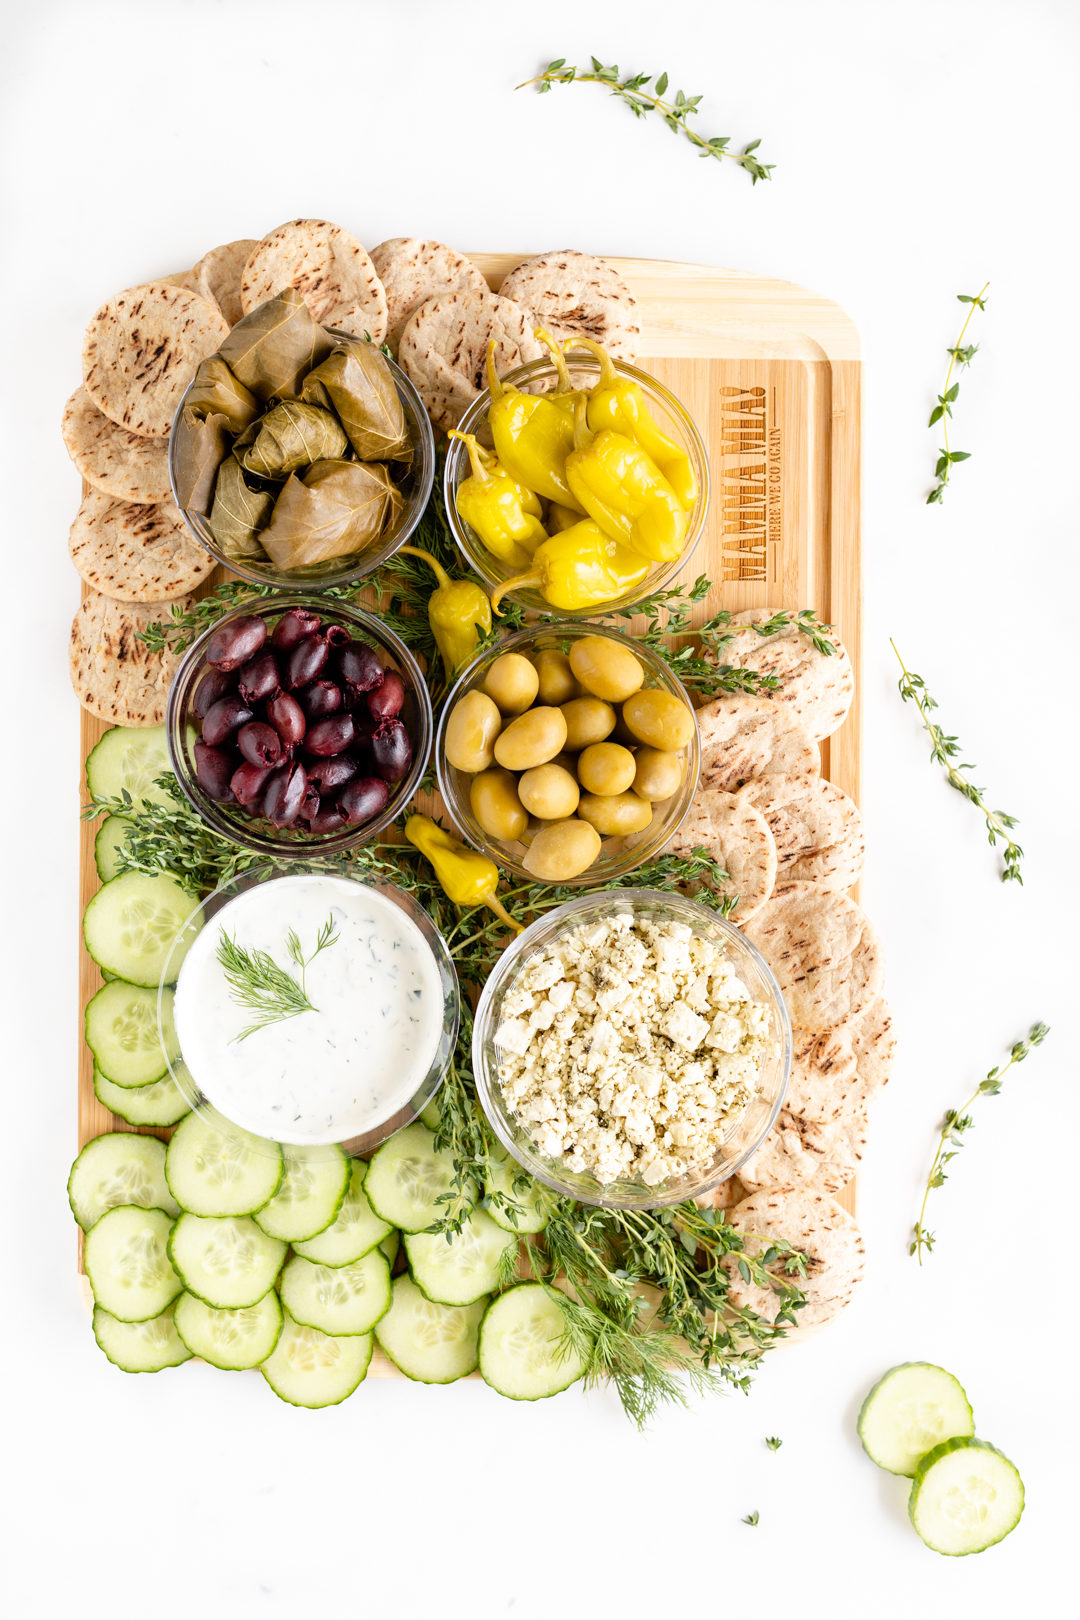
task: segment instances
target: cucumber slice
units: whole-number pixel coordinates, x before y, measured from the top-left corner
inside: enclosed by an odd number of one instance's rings
[[[584,1375],[586,1364],[565,1338],[565,1318],[555,1291],[538,1282],[516,1285],[491,1303],[482,1321],[479,1340],[479,1366],[482,1378],[499,1393],[514,1400],[533,1400],[548,1397],[563,1391]]]
[[[105,985],[88,1002],[85,1012],[85,1038],[99,1069],[116,1087],[137,1088],[155,1083],[167,1075],[170,1062],[179,1057],[179,1047],[173,1022],[173,991],[163,990],[161,1009],[165,1046],[159,1033],[157,990],[127,983],[119,979]]]
[[[914,1528],[928,1548],[948,1556],[962,1556],[981,1552],[1005,1538],[1018,1524],[1024,1508],[1024,1486],[1016,1466],[992,1445],[967,1436],[946,1439],[922,1458],[916,1470],[909,1499],[909,1513]]]
[[[383,1240],[393,1229],[373,1212],[364,1192],[364,1183],[368,1167],[364,1160],[353,1160],[349,1185],[343,1202],[334,1221],[322,1232],[313,1238],[295,1242],[293,1246],[297,1254],[306,1259],[325,1266],[344,1266],[360,1259],[372,1249],[380,1246]]]
[[[400,1245],[400,1233],[395,1229],[390,1231],[386,1237],[377,1246],[379,1250],[387,1260],[388,1264],[392,1270],[396,1261]]]
[[[283,1326],[275,1348],[260,1369],[269,1386],[283,1401],[296,1406],[316,1409],[338,1404],[352,1394],[366,1375],[374,1346],[371,1334],[335,1338],[296,1322],[285,1310]]]
[[[975,1434],[974,1415],[964,1390],[952,1374],[933,1364],[917,1362],[895,1366],[874,1385],[864,1401],[857,1423],[859,1437],[867,1454],[878,1466],[897,1475],[913,1477],[920,1459],[943,1440]]]
[[[173,774],[168,751],[166,725],[147,728],[114,727],[105,733],[86,760],[86,781],[88,792],[94,799],[119,798],[127,791],[134,804],[150,802],[169,806],[175,801],[167,791],[154,785],[159,777]]]
[[[104,884],[119,874],[118,851],[126,845],[127,835],[133,824],[126,816],[110,815],[103,822],[95,838],[94,850],[95,864],[100,881]]]
[[[157,1138],[128,1132],[103,1133],[85,1145],[72,1166],[67,1186],[69,1201],[75,1218],[84,1231],[89,1230],[105,1212],[117,1206],[128,1205],[162,1209],[174,1217],[180,1212],[165,1183],[166,1148]]]
[[[91,899],[83,916],[83,930],[87,951],[100,967],[135,985],[157,988],[167,962],[177,975],[186,952],[205,920],[195,896],[168,876],[128,872],[110,880]]]
[[[107,1210],[87,1233],[84,1249],[84,1265],[96,1303],[122,1322],[141,1322],[160,1315],[182,1290],[182,1284],[170,1262],[166,1246],[173,1222],[172,1217],[161,1209],[123,1206]]]
[[[165,1161],[165,1175],[169,1188],[181,1209],[203,1216],[251,1215],[275,1194],[283,1175],[283,1160],[279,1146],[235,1127],[219,1129],[194,1112],[181,1121],[169,1143]]]
[[[283,1305],[298,1323],[335,1336],[350,1336],[367,1333],[390,1307],[391,1291],[389,1266],[384,1256],[376,1249],[351,1264],[333,1268],[316,1264],[297,1255],[290,1259],[282,1274],[281,1297]]]
[[[426,1298],[408,1274],[403,1274],[394,1281],[390,1309],[374,1328],[376,1341],[400,1371],[412,1380],[432,1384],[450,1383],[474,1371],[478,1363],[478,1332],[487,1304],[485,1299],[464,1307],[439,1305]]]
[[[190,1111],[190,1105],[170,1075],[155,1083],[134,1089],[117,1086],[95,1067],[93,1080],[95,1093],[99,1101],[115,1115],[135,1126],[167,1127],[176,1123]]]
[[[110,1362],[128,1373],[153,1373],[179,1365],[191,1358],[192,1352],[179,1337],[174,1322],[174,1306],[170,1305],[164,1312],[145,1321],[133,1323],[121,1321],[96,1304],[93,1314],[93,1331],[99,1347]]]
[[[419,1120],[433,1132],[437,1130],[441,1122],[441,1108],[437,1097],[431,1100],[420,1113]]]
[[[469,1216],[456,1234],[426,1233],[405,1236],[404,1243],[412,1275],[421,1291],[434,1303],[456,1306],[468,1305],[491,1293],[506,1279],[503,1273],[504,1255],[517,1252],[517,1237],[499,1227],[486,1211],[478,1208]]]
[[[271,1200],[258,1211],[257,1223],[268,1235],[289,1242],[307,1240],[326,1230],[335,1220],[341,1208],[350,1184],[351,1161],[341,1148],[286,1146],[284,1150],[284,1172],[280,1185]]]
[[[518,1163],[503,1152],[489,1157],[485,1181],[485,1193],[489,1200],[493,1194],[505,1199],[512,1208],[499,1202],[491,1202],[487,1208],[492,1220],[506,1231],[522,1234],[534,1234],[543,1231],[549,1222],[551,1209],[551,1196],[547,1189],[528,1175]]]
[[[189,1352],[221,1370],[248,1370],[259,1366],[272,1352],[280,1334],[283,1320],[281,1306],[276,1292],[272,1289],[251,1308],[215,1309],[190,1293],[181,1293],[174,1306],[176,1330]]]
[[[205,1217],[184,1212],[177,1221],[169,1238],[169,1257],[186,1290],[216,1309],[233,1309],[253,1306],[271,1290],[285,1260],[286,1244],[263,1234],[250,1217]]]
[[[450,1191],[454,1178],[452,1157],[447,1150],[435,1151],[433,1132],[418,1122],[399,1130],[377,1150],[370,1162],[365,1191],[372,1208],[386,1221],[406,1232],[417,1233],[429,1228],[443,1214],[445,1206],[437,1200]],[[477,1189],[472,1186],[469,1202],[475,1202]]]

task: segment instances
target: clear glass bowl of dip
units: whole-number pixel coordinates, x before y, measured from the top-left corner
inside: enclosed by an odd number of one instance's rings
[[[500,1142],[530,1175],[558,1193],[583,1203],[618,1209],[655,1209],[702,1196],[738,1171],[773,1126],[788,1085],[792,1053],[791,1025],[780,989],[766,961],[741,932],[706,904],[662,891],[629,888],[579,896],[535,921],[504,952],[486,983],[475,1013],[472,1053],[477,1092],[488,1121]],[[744,1112],[734,1120],[712,1161],[652,1187],[637,1179],[603,1183],[541,1153],[502,1095],[499,1072],[501,1057],[497,1035],[506,994],[530,959],[579,927],[609,919],[615,912],[654,922],[676,921],[687,924],[695,935],[719,941],[753,1000],[768,1009],[770,1032],[755,1091]]]
[[[389,1136],[414,1120],[437,1094],[456,1048],[460,1014],[460,992],[454,964],[442,936],[426,912],[408,892],[384,880],[361,881],[351,872],[348,860],[333,858],[316,862],[263,863],[241,872],[210,894],[175,941],[162,972],[158,995],[158,1023],[173,1080],[191,1107],[211,1126],[227,1134],[246,1130],[272,1154],[276,1144],[300,1146],[309,1157],[332,1156],[340,1147],[353,1156],[367,1155]],[[320,1100],[316,1092],[317,1074],[298,1057],[292,1082],[302,1098],[307,1089],[308,1121],[291,1139],[287,1124],[277,1133],[272,1096],[273,1063],[281,1057],[281,1030],[301,1028],[299,1020],[271,1024],[237,1046],[256,1071],[260,1083],[250,1100],[233,1111],[246,1115],[233,1121],[210,1100],[216,1089],[206,1069],[208,1060],[193,1041],[185,1057],[183,1025],[199,1002],[183,995],[183,976],[188,963],[197,983],[207,965],[195,950],[199,934],[220,919],[216,933],[229,931],[229,908],[251,891],[271,884],[283,885],[272,897],[287,922],[294,919],[296,899],[288,887],[309,878],[333,878],[335,889],[327,889],[326,904],[328,913],[342,882],[359,892],[356,898],[375,897],[374,916],[384,916],[384,906],[395,906],[403,916],[397,936],[430,953],[428,1035],[420,1059],[431,1049],[426,1064],[418,1059],[405,1079],[408,1094],[402,1097],[400,1076],[385,1117],[341,1116],[351,1133],[328,1132],[309,1123]],[[386,998],[370,994],[355,997],[355,1015],[381,1017]],[[310,962],[315,939],[311,927],[300,922],[302,952]],[[271,953],[278,964],[296,973],[284,949],[275,947]],[[217,1091],[218,1100],[239,1083],[235,1076]],[[281,1084],[287,1090],[291,1078],[285,1074]],[[238,923],[243,913],[238,905],[234,913]],[[369,1115],[380,1113],[373,1103]]]

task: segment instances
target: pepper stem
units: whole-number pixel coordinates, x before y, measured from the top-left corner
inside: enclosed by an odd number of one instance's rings
[[[469,455],[472,476],[481,482],[492,482],[492,473],[483,460],[483,448],[479,443],[475,435],[462,433],[456,429],[449,429],[448,437],[459,440],[465,444]]]
[[[582,392],[575,401],[574,420],[574,445],[575,451],[583,450],[594,436],[588,426],[586,410],[587,406],[586,396]]]
[[[543,581],[543,572],[535,567],[527,571],[511,577],[501,582],[491,596],[491,607],[496,616],[501,616],[499,605],[503,597],[508,591],[522,587],[540,586]]]
[[[523,925],[516,921],[506,910],[497,897],[493,895],[487,898],[484,903],[502,921],[514,932],[523,932]]]
[[[423,559],[430,565],[436,576],[439,588],[445,588],[450,586],[452,582],[444,567],[429,551],[409,545],[403,545],[398,548],[398,554],[407,554]]]
[[[593,340],[583,337],[578,337],[567,341],[568,348],[584,348],[598,360],[600,367],[600,374],[596,386],[606,388],[614,386],[618,383],[618,375],[611,357],[603,347]]]
[[[559,378],[559,393],[572,393],[574,389],[567,364],[565,354],[552,334],[541,326],[534,330],[534,336],[547,347]]]
[[[501,399],[507,391],[505,387],[499,378],[495,366],[495,354],[497,346],[496,340],[492,337],[487,344],[486,369],[488,388],[493,401]]]

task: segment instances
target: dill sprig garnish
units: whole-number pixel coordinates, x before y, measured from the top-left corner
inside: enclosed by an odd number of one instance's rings
[[[935,467],[936,482],[926,498],[926,504],[941,504],[945,489],[949,482],[951,469],[954,464],[970,459],[970,453],[951,450],[949,442],[949,422],[952,416],[952,406],[959,394],[959,382],[952,382],[954,370],[967,368],[979,345],[964,345],[964,338],[975,310],[985,311],[989,280],[977,295],[957,295],[958,301],[969,306],[965,320],[955,344],[947,349],[949,363],[943,388],[929,417],[928,426],[932,427],[941,421],[944,442]]]
[[[332,915],[320,929],[315,946],[310,956],[305,957],[299,936],[292,928],[286,934],[286,953],[299,972],[299,978],[275,962],[268,952],[238,946],[235,936],[222,932],[216,954],[230,988],[232,999],[254,1015],[252,1022],[234,1037],[231,1044],[237,1044],[263,1028],[317,1009],[307,995],[306,970],[320,953],[338,941],[339,934]]]

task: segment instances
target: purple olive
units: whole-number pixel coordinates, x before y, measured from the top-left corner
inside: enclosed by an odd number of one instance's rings
[[[205,655],[208,662],[223,671],[232,671],[246,663],[258,653],[267,639],[267,627],[264,619],[254,615],[245,615],[220,626],[213,634],[208,642]]]
[[[384,781],[392,783],[400,781],[407,773],[412,765],[413,753],[411,741],[404,725],[399,718],[394,717],[380,722],[375,731],[371,746],[373,756],[378,774]]]
[[[350,633],[345,627],[339,624],[331,624],[324,630],[323,635],[328,647],[335,648],[348,644],[351,638]]]
[[[389,789],[385,780],[373,777],[359,777],[347,785],[339,795],[338,804],[348,822],[353,823],[370,821],[384,809],[389,799]]]
[[[237,744],[245,760],[254,765],[269,768],[275,767],[281,762],[283,753],[282,743],[276,730],[264,722],[252,721],[243,726],[237,734]]]
[[[327,804],[320,807],[317,813],[311,820],[309,824],[311,832],[317,834],[325,834],[337,831],[346,824],[346,817],[340,806],[336,804]]]
[[[387,670],[381,685],[368,694],[367,702],[370,713],[376,721],[397,717],[403,706],[405,695],[405,687],[401,676],[394,671]]]
[[[307,786],[306,771],[301,763],[293,762],[273,772],[267,781],[262,804],[263,814],[276,826],[280,828],[292,825],[297,819]]]
[[[340,753],[334,756],[316,759],[307,766],[308,781],[314,782],[324,796],[343,786],[358,774],[359,765],[355,757],[347,753]]]
[[[199,719],[203,719],[208,711],[216,702],[234,689],[235,683],[233,676],[224,671],[210,666],[198,682],[193,696],[192,707],[195,714]]]
[[[270,651],[265,650],[238,670],[238,690],[247,703],[256,703],[271,698],[280,690],[280,677],[276,659]]]
[[[254,718],[254,713],[237,694],[220,699],[212,705],[203,718],[202,727],[202,741],[217,748],[242,726]]]
[[[336,667],[347,686],[355,693],[370,692],[382,684],[384,671],[377,655],[370,646],[352,640],[337,650]]]
[[[238,803],[245,807],[255,806],[261,798],[270,773],[269,768],[245,762],[235,770],[230,782],[231,789]]]
[[[299,693],[299,700],[309,721],[319,720],[337,712],[341,709],[343,701],[341,689],[331,681],[323,679],[317,681]]]
[[[306,686],[317,679],[326,665],[328,658],[328,649],[323,639],[317,635],[308,635],[291,648],[285,662],[282,685],[288,690]]]
[[[371,748],[377,723],[370,714],[362,710],[356,710],[352,716],[354,727],[354,747],[365,751]]]
[[[321,796],[318,786],[309,775],[303,798],[298,813],[298,818],[305,822],[310,823],[318,813],[321,801]]]
[[[288,652],[303,639],[319,630],[321,623],[320,616],[310,610],[302,608],[293,608],[286,612],[278,622],[271,637],[272,645],[279,650]]]
[[[355,728],[352,716],[346,713],[339,713],[317,721],[309,727],[305,739],[305,751],[319,757],[329,757],[342,753],[351,747],[355,739]]]
[[[226,802],[234,798],[230,786],[230,778],[235,767],[235,759],[231,752],[208,744],[198,739],[193,746],[196,765],[196,778],[199,785],[208,796],[218,802]]]
[[[293,748],[303,740],[307,723],[304,713],[298,701],[291,694],[282,692],[277,695],[267,703],[265,711],[266,719],[275,729],[285,749]]]

